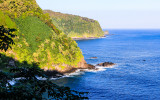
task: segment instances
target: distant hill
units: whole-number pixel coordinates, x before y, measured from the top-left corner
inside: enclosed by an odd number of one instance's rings
[[[96,37],[100,37],[104,35],[104,32],[103,32],[101,27],[100,26],[99,22],[95,20],[84,17],[76,16],[78,15],[64,14],[59,12],[55,12],[50,10],[44,10],[43,12],[46,14],[47,13],[51,16],[52,20],[52,21],[56,27],[62,31],[70,37],[75,38],[85,38]]]

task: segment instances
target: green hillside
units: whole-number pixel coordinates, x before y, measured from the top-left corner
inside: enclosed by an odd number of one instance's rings
[[[52,20],[52,21],[58,29],[62,30],[62,31],[70,37],[75,38],[79,38],[96,37],[100,37],[104,35],[104,33],[101,28],[98,21],[91,19],[89,19],[85,17],[75,16],[77,15],[63,14],[58,12],[54,12],[50,10],[44,10],[43,12],[47,14],[47,13],[51,16]]]
[[[77,45],[77,43],[66,35],[62,33],[61,32],[54,24],[58,24],[56,23],[52,23],[52,21],[48,14],[43,14],[43,13],[42,9],[38,6],[35,0],[0,0],[0,22],[1,20],[0,26],[3,26],[2,25],[6,28],[15,28],[17,31],[14,33],[17,35],[14,39],[15,45],[12,46],[12,49],[10,49],[6,52],[4,51],[0,51],[0,53],[6,56],[14,58],[14,60],[21,62],[26,62],[29,64],[35,63],[39,64],[40,68],[42,68],[45,70],[57,70],[61,72],[64,72],[71,69],[72,68],[79,67],[78,64],[83,61],[84,63],[84,58],[80,49]],[[1,58],[0,61],[0,65],[2,65],[2,61],[7,58]],[[5,66],[0,66],[3,67]]]

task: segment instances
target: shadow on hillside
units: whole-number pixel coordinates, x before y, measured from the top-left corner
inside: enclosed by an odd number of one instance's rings
[[[32,66],[37,67],[38,67],[38,64],[34,63],[30,64],[27,62],[26,61],[20,62],[11,57],[9,57],[5,55],[0,53],[0,70],[5,70],[6,71],[10,69],[10,68],[17,67],[34,67]]]
[[[6,55],[0,53],[0,70],[7,72],[9,72],[10,69],[15,67],[26,68],[34,67],[35,68],[38,70],[41,70],[38,63],[34,63],[30,64],[26,61],[20,62],[11,57],[6,56]],[[49,77],[51,78],[51,77],[55,78],[63,76],[63,74],[58,72],[55,70],[51,71],[43,71],[43,75],[44,74]]]

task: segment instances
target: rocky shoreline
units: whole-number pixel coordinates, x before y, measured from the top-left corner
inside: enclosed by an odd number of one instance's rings
[[[116,65],[115,63],[109,62],[103,62],[105,63],[101,63],[94,66],[94,65],[89,64],[85,63],[82,67],[74,68],[72,68],[64,72],[59,72],[55,70],[51,70],[53,71],[49,70],[45,71],[44,74],[50,78],[58,78],[62,77],[66,75],[68,75],[77,71],[78,70],[79,70],[83,71],[87,69],[88,70],[96,70],[94,71],[99,70],[95,67],[98,66],[100,66],[105,68],[110,67]]]
[[[73,40],[88,40],[101,38],[106,37],[105,34],[104,36],[98,37],[79,37],[81,38],[77,37],[72,37]]]
[[[115,65],[117,65],[111,62],[108,62],[100,63],[94,66],[95,65],[87,64],[87,63],[84,59],[83,57],[79,63],[78,62],[78,67],[73,66],[69,66],[64,64],[64,66],[66,66],[65,70],[64,68],[63,70],[58,67],[55,68],[57,69],[52,70],[54,69],[44,69],[44,73],[47,77],[52,78],[58,78],[62,77],[66,75],[68,75],[77,71],[78,70],[82,71],[89,70],[95,70],[95,71],[99,69],[95,66],[105,67],[103,68],[109,67]],[[15,66],[15,62],[14,60],[10,60],[9,63],[10,66]],[[98,57],[90,57],[95,59]]]
[[[110,32],[106,30],[105,32],[104,30],[104,35],[100,37],[70,37],[74,40],[85,40],[96,39],[106,37],[106,35],[111,35],[108,33]]]

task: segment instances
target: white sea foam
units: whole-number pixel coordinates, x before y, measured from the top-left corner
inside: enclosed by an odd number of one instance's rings
[[[67,77],[74,77],[75,76],[84,74],[86,72],[90,72],[97,73],[98,72],[105,71],[109,68],[115,68],[118,66],[116,65],[108,67],[96,66],[95,65],[95,69],[78,69],[74,72],[73,73],[69,73],[61,77],[55,78],[50,78],[50,80],[55,80]],[[22,78],[17,78],[11,81],[8,82],[12,85],[13,85],[17,82],[15,81],[23,78],[21,77]],[[47,78],[40,77],[36,76],[37,79],[40,80],[47,80]]]
[[[113,65],[115,66],[105,67],[99,66],[95,66],[95,69],[77,69],[75,72],[64,75],[62,78],[67,77],[74,77],[75,76],[84,74],[86,72],[90,72],[97,73],[95,72],[105,71],[110,68],[114,68],[118,65]]]
[[[84,74],[84,71],[80,69],[77,69],[75,72],[66,74],[65,76],[68,77],[72,77],[77,75],[81,75]]]
[[[9,81],[10,86],[11,85],[13,85],[17,82],[14,80],[13,80]]]
[[[8,81],[10,85],[15,85],[16,81],[24,78],[22,77],[18,78],[15,78],[11,80],[8,80]],[[8,85],[9,84],[6,85],[7,87]]]

